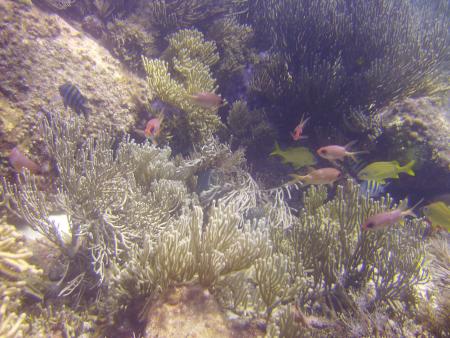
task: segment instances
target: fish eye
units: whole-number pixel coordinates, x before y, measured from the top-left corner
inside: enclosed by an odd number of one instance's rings
[[[323,148],[320,152],[320,153],[325,154],[328,152],[324,149]]]
[[[375,224],[373,222],[369,222],[366,226],[366,227],[372,229],[370,228],[374,228]]]

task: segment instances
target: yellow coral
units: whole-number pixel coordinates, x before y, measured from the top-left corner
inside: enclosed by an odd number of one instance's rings
[[[148,84],[152,92],[161,100],[186,112],[180,116],[174,116],[167,128],[171,134],[183,134],[178,137],[180,142],[187,146],[186,138],[194,144],[204,144],[211,133],[215,132],[219,127],[221,123],[216,109],[206,109],[196,105],[189,96],[202,92],[215,92],[217,88],[215,79],[211,76],[210,67],[219,60],[215,44],[216,43],[205,41],[202,33],[196,30],[182,30],[169,37],[169,46],[164,53],[165,57],[168,61],[147,58],[143,56],[144,67],[146,71]],[[174,130],[176,125],[178,130]]]

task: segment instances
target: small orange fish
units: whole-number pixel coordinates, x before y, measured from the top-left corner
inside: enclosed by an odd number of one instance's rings
[[[317,154],[321,157],[326,159],[334,163],[338,160],[344,160],[345,157],[348,156],[356,162],[356,155],[363,153],[367,153],[367,151],[349,152],[348,150],[352,145],[356,143],[356,141],[352,141],[344,146],[335,145],[331,145],[322,147],[317,150]]]
[[[206,92],[201,92],[194,95],[189,96],[195,104],[203,108],[209,109],[216,108],[223,104],[223,100],[221,96],[214,93]]]
[[[310,118],[311,117],[309,117],[305,119],[303,114],[299,123],[291,134],[292,137],[294,141],[297,141],[301,139],[307,138],[307,136],[302,136],[304,126]]]
[[[12,166],[16,171],[21,172],[25,168],[27,168],[31,173],[36,174],[40,173],[41,171],[41,167],[36,163],[21,153],[17,147],[14,147],[11,151],[10,155],[9,156],[9,161]]]
[[[335,181],[342,177],[342,172],[334,168],[323,168],[314,170],[303,176],[295,174],[289,175],[295,179],[290,183],[295,183],[299,181],[308,184],[328,184],[332,185]]]
[[[150,139],[155,146],[157,144],[156,139],[159,135],[161,130],[161,123],[163,122],[164,118],[165,117],[160,117],[162,118],[153,118],[148,121],[145,128],[144,133],[145,137]]]
[[[361,230],[379,230],[403,221],[404,216],[416,216],[413,211],[416,206],[422,202],[422,200],[420,201],[410,209],[407,208],[407,200],[402,201],[397,209],[391,211],[379,213],[368,217],[365,221],[361,226]]]

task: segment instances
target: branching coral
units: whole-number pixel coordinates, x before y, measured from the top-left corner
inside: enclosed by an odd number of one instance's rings
[[[273,146],[276,135],[276,131],[269,124],[266,114],[261,110],[257,110],[249,111],[246,101],[238,100],[233,103],[227,119],[228,124],[232,134],[231,140],[231,144],[233,147],[242,146],[247,149],[248,156],[256,155],[260,156],[263,151],[268,152],[271,147]]]
[[[265,0],[253,2],[253,17],[257,34],[263,36],[269,36],[273,49],[278,52],[292,77],[294,94],[290,101],[281,105],[287,111],[292,107],[300,106],[306,111],[316,114],[326,114],[327,123],[331,119],[336,119],[349,108],[368,107],[373,104],[378,108],[395,99],[419,93],[430,88],[430,82],[442,68],[448,58],[449,35],[446,21],[441,14],[432,11],[431,1],[423,5],[420,10],[410,1],[396,2],[381,0],[366,2],[340,0],[332,1],[302,1],[286,0],[280,1]],[[266,94],[273,95],[270,86]],[[276,73],[270,73],[275,78]]]
[[[186,189],[183,183],[176,180],[176,170],[171,171],[159,161],[167,163],[170,152],[160,151],[149,145],[138,145],[130,141],[123,142],[116,152],[111,148],[113,139],[104,132],[95,140],[90,138],[80,145],[81,120],[76,118],[68,125],[61,116],[55,115],[41,120],[41,126],[49,152],[55,159],[59,173],[57,183],[59,188],[55,203],[50,203],[49,198],[37,189],[34,178],[28,175],[21,178],[19,186],[9,184],[3,181],[4,192],[3,199],[25,219],[34,230],[38,231],[59,247],[66,258],[67,266],[60,294],[69,294],[76,289],[81,292],[87,287],[91,288],[102,282],[105,276],[105,270],[112,258],[119,259],[144,232],[153,237],[168,223],[170,219],[186,201]],[[68,216],[69,233],[64,233],[48,216],[55,211],[63,212]],[[150,168],[144,165],[149,155],[152,159]]]
[[[144,67],[147,73],[147,79],[151,92],[163,101],[184,111],[185,114],[174,116],[167,128],[174,137],[175,148],[176,146],[185,148],[191,144],[202,144],[206,141],[210,134],[217,130],[220,125],[220,120],[215,109],[208,109],[200,107],[193,102],[190,96],[201,92],[214,92],[217,88],[215,81],[211,76],[210,67],[218,61],[215,43],[205,41],[202,33],[196,30],[182,30],[169,37],[169,46],[164,53],[168,62],[156,59],[150,60],[143,56]]]
[[[143,32],[135,23],[117,19],[107,24],[108,34],[107,41],[110,46],[113,53],[125,63],[131,69],[135,71],[143,69],[141,56],[152,57],[157,53],[156,43],[153,35],[147,32]]]
[[[216,42],[220,56],[220,60],[215,68],[220,84],[227,84],[228,81],[232,83],[227,85],[236,86],[236,81],[233,81],[233,77],[240,73],[247,64],[250,54],[250,50],[249,46],[253,36],[253,30],[250,25],[239,24],[235,18],[226,18],[215,21],[208,30],[207,35],[208,38]]]
[[[300,213],[298,221],[293,224],[286,239],[288,243],[280,241],[278,247],[295,261],[301,261],[306,271],[311,271],[315,292],[312,300],[318,300],[317,296],[324,297],[327,306],[338,311],[355,309],[354,301],[349,295],[348,290],[361,290],[371,285],[375,290],[365,305],[366,309],[372,309],[375,304],[404,299],[412,286],[427,281],[427,274],[423,267],[424,259],[424,250],[422,237],[425,224],[419,220],[406,221],[405,226],[380,232],[362,232],[359,227],[368,216],[391,208],[392,201],[389,197],[376,201],[359,196],[359,186],[349,181],[343,186],[338,186],[335,198],[326,203],[323,188],[311,188],[304,195],[305,207]],[[309,301],[309,295],[302,299],[303,304]]]
[[[449,271],[450,265],[450,253],[448,243],[448,238],[433,238],[427,246],[427,252],[431,262],[430,267],[432,278],[432,288],[427,291],[426,298],[421,301],[418,308],[418,315],[419,319],[428,330],[437,336],[445,336],[450,334],[450,324],[448,320],[448,314],[450,311],[450,275]]]
[[[357,317],[372,313],[381,305],[391,307],[395,303],[404,304],[416,285],[426,280],[427,275],[423,263],[423,222],[417,219],[405,221],[405,225],[377,232],[361,232],[360,225],[368,215],[393,208],[390,196],[377,201],[360,196],[358,186],[351,181],[337,187],[335,197],[328,199],[328,189],[311,187],[304,195],[303,207],[298,213],[287,205],[291,186],[263,191],[245,170],[242,153],[233,154],[227,146],[211,139],[187,159],[171,158],[170,149],[156,147],[147,143],[139,145],[127,137],[113,147],[113,139],[106,131],[95,138],[81,138],[84,119],[74,116],[67,121],[60,115],[41,116],[41,129],[49,154],[54,158],[59,174],[56,181],[58,192],[53,200],[38,190],[31,175],[26,172],[19,180],[19,186],[2,181],[1,200],[26,220],[31,226],[58,246],[66,263],[64,276],[58,281],[57,296],[79,295],[88,306],[95,295],[100,300],[101,314],[109,319],[109,324],[119,326],[124,315],[138,316],[168,288],[186,284],[208,288],[224,307],[246,318],[263,319],[271,332],[298,332],[301,326],[331,329],[341,314]],[[204,170],[216,170],[220,173],[219,190],[205,203],[201,203],[195,188],[187,184]],[[70,319],[58,318],[52,309],[41,315],[55,325],[67,324],[67,332],[91,332],[89,312],[77,315],[67,309]],[[292,313],[294,309],[332,316],[334,323],[317,322]],[[58,228],[48,215],[58,210],[68,216],[68,233]],[[2,307],[1,318],[6,322],[4,330],[17,329],[8,324],[19,317],[8,317]],[[1,257],[11,258],[0,251],[0,267],[5,265]],[[11,241],[0,240],[0,248]]]
[[[1,304],[0,309],[0,337],[24,337],[28,328],[25,322],[26,318],[26,313],[20,313],[20,308],[23,296],[30,291],[27,284],[27,280],[42,273],[43,272],[26,261],[32,256],[32,252],[26,248],[21,235],[17,232],[13,226],[2,223],[0,225],[0,278],[1,282],[0,289]]]
[[[110,301],[121,304],[130,304],[134,299],[150,300],[171,285],[182,283],[197,283],[212,289],[220,286],[224,279],[248,270],[252,267],[256,259],[266,257],[270,252],[267,230],[260,223],[258,227],[247,222],[240,230],[241,216],[237,211],[235,203],[231,202],[227,205],[221,204],[212,207],[207,216],[207,220],[204,225],[204,217],[202,209],[196,206],[192,211],[186,210],[184,215],[175,223],[154,240],[146,239],[143,248],[136,247],[132,250],[131,261],[124,267],[115,266],[116,272],[112,275]],[[119,305],[111,307],[119,310]]]
[[[57,306],[49,305],[45,307],[39,306],[36,313],[30,319],[30,329],[29,336],[40,337],[52,336],[71,337],[91,337],[94,333],[95,322],[97,318],[96,316],[92,314],[92,309],[88,310],[73,309],[65,305]]]
[[[214,3],[208,0],[156,0],[158,1],[153,1],[149,4],[150,16],[157,26],[157,27],[166,32],[188,27],[201,25],[218,17],[224,14],[240,10],[244,7],[247,0],[226,0],[221,2],[220,4]]]

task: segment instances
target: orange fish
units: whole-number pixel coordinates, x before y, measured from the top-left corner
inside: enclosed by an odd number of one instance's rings
[[[223,100],[221,96],[214,93],[206,92],[201,92],[194,95],[189,96],[195,104],[203,108],[209,109],[216,108],[223,104]]]
[[[356,159],[355,155],[363,153],[367,153],[367,151],[351,152],[347,151],[352,145],[356,143],[356,141],[352,141],[350,142],[344,146],[335,145],[331,145],[322,147],[317,150],[317,154],[323,158],[324,158],[334,163],[338,160],[344,160],[345,157],[348,156],[354,160],[356,163]]]
[[[161,130],[161,123],[163,122],[164,118],[165,117],[160,117],[162,118],[153,118],[148,121],[145,128],[144,133],[145,137],[150,139],[155,146],[157,144],[156,139],[159,135]]]
[[[379,230],[403,221],[403,217],[408,216],[416,216],[413,211],[416,206],[422,202],[422,200],[420,201],[410,209],[407,208],[407,200],[403,200],[400,204],[398,208],[392,211],[384,212],[373,215],[367,218],[361,226],[361,230]]]
[[[17,147],[14,147],[11,151],[10,155],[9,156],[9,161],[12,166],[16,171],[21,172],[25,168],[27,168],[31,173],[36,174],[40,173],[41,171],[41,167],[36,163],[21,153]]]
[[[303,139],[308,137],[306,136],[302,136],[304,126],[310,118],[311,117],[309,117],[305,119],[303,114],[298,125],[297,126],[291,134],[292,137],[294,141],[297,141],[303,138]]]
[[[290,183],[295,183],[299,181],[308,184],[328,184],[332,185],[335,181],[342,177],[342,172],[334,168],[322,168],[320,169],[314,170],[303,176],[295,174],[290,174],[295,179]]]

